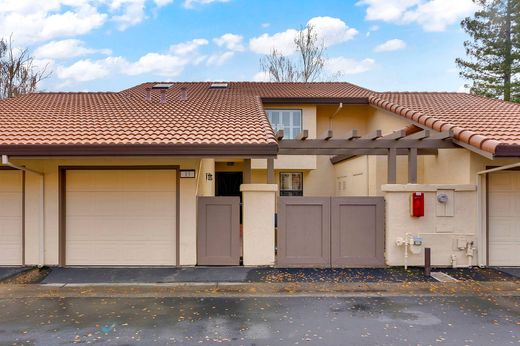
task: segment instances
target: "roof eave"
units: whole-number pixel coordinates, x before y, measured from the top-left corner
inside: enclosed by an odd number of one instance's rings
[[[494,157],[520,157],[520,145],[516,144],[500,144],[496,146],[494,154]]]
[[[0,145],[0,154],[12,156],[171,156],[194,157],[230,156],[249,157],[276,157],[278,152],[278,147],[277,143],[254,144],[229,144],[224,143],[220,144],[38,144],[16,145]]]
[[[272,104],[336,104],[340,103],[349,104],[369,104],[369,101],[368,97],[340,97],[342,98],[334,97],[275,97],[261,97],[261,101],[265,104],[265,103]]]

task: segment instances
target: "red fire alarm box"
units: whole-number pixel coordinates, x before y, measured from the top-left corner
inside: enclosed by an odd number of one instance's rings
[[[413,217],[423,217],[424,215],[424,193],[422,192],[415,192],[411,194],[411,199],[410,204],[411,210],[410,210],[412,218]]]

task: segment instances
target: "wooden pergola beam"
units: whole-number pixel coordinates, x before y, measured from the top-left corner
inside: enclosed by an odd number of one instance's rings
[[[319,138],[323,138],[322,139],[327,141],[333,138],[333,132],[332,130],[328,130]]]
[[[408,182],[411,184],[417,184],[417,155],[418,153],[417,148],[411,148],[410,150],[409,148],[408,165]]]
[[[375,140],[382,137],[382,130],[376,130],[366,135],[361,137],[361,139],[371,140]]]
[[[334,164],[336,164],[346,160],[354,158],[360,156],[368,155],[381,156],[385,156],[389,154],[389,149],[348,149],[344,151],[344,154],[339,154],[334,156],[329,160]],[[423,156],[428,156],[426,155],[434,156],[438,155],[438,149],[418,149],[418,155]],[[396,149],[396,156],[403,156],[408,155],[409,152],[408,149]]]
[[[392,133],[393,134],[386,135],[382,137],[384,139],[399,140],[406,137],[406,131],[404,130],[399,130]]]
[[[358,134],[358,130],[356,129],[352,129],[348,135],[346,139],[346,140],[351,141],[349,140],[354,140],[360,138],[360,136]]]
[[[304,130],[300,132],[296,138],[296,140],[306,140],[308,137],[308,130]]]
[[[399,140],[389,139],[370,139],[362,138],[360,139],[344,140],[334,139],[330,140],[316,139],[309,139],[304,141],[300,140],[281,140],[279,143],[279,148],[286,152],[291,150],[295,151],[294,155],[298,155],[297,151],[305,149],[327,150],[328,149],[388,149],[392,148],[399,149],[406,149],[413,148],[422,149],[435,148],[439,149],[446,148],[452,148],[459,147],[449,140],[432,139],[426,138],[421,140],[405,138]]]
[[[284,130],[278,130],[275,134],[276,139],[277,141],[281,141],[283,139],[284,135]]]
[[[387,174],[387,183],[390,184],[396,184],[397,180],[397,150],[395,149],[389,149],[388,152]]]
[[[412,134],[406,137],[406,139],[415,140],[423,140],[430,137],[430,131],[428,130],[424,130],[419,132],[418,133]]]

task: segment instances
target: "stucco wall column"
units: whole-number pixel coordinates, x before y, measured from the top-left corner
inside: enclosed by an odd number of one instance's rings
[[[279,187],[275,184],[245,184],[240,186],[243,194],[243,261],[245,266],[271,266],[275,264],[275,226],[274,222],[276,195]]]
[[[200,173],[198,194],[200,196],[209,196],[207,197],[215,196],[215,159],[201,159]]]

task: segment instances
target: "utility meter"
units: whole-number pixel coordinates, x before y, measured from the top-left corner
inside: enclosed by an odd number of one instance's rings
[[[449,199],[447,194],[445,193],[440,193],[437,195],[437,199],[439,203],[445,204],[448,202],[448,198]]]

